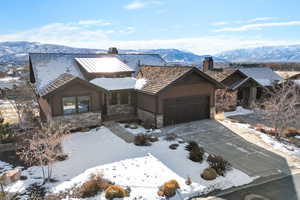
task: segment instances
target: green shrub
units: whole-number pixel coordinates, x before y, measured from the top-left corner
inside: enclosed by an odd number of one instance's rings
[[[199,147],[199,149],[195,148],[196,149],[192,149],[189,153],[189,159],[195,162],[202,162],[204,153],[203,148],[200,149]]]
[[[197,142],[193,141],[189,141],[187,145],[186,144],[185,149],[188,151],[192,151],[194,149],[199,149],[199,146]]]

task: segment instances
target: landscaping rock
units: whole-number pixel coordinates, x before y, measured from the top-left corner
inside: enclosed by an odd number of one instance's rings
[[[169,147],[170,149],[175,150],[178,148],[179,144],[178,144],[174,143],[176,144],[171,144]]]

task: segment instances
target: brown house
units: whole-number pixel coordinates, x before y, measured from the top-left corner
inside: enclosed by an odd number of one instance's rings
[[[156,127],[190,121],[213,117],[215,108],[215,90],[224,86],[204,73],[193,67],[167,67],[165,62],[159,55],[153,54],[119,54],[116,50],[113,54],[30,54],[29,58],[30,68],[30,80],[35,86],[39,99],[40,111],[42,119],[50,121],[59,121],[71,124],[76,127],[90,126],[97,125],[106,120],[120,120],[137,119],[150,122]],[[136,77],[132,77],[137,70],[139,71]]]

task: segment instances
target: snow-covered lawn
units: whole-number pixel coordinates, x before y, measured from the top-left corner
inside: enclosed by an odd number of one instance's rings
[[[240,106],[238,106],[235,111],[229,112],[225,112],[224,115],[226,117],[234,116],[239,115],[245,115],[252,114],[253,112],[252,110],[246,109]]]
[[[224,189],[253,182],[253,178],[236,169],[233,169],[227,173],[225,177],[219,177],[212,181],[206,181],[199,176],[207,166],[208,168],[208,164],[205,160],[201,163],[196,163],[187,159],[188,153],[184,148],[186,144],[179,144],[178,150],[173,150],[169,149],[169,145],[178,142],[174,141],[170,142],[166,141],[161,138],[159,142],[153,143],[152,146],[140,147],[125,142],[121,139],[113,134],[109,129],[102,127],[84,133],[80,132],[73,134],[64,142],[63,147],[64,151],[69,154],[69,159],[61,162],[57,162],[54,167],[54,174],[58,182],[45,185],[49,191],[57,192],[63,189],[70,188],[74,185],[79,185],[92,174],[99,172],[103,173],[105,177],[118,184],[131,187],[131,196],[125,199],[129,200],[143,196],[146,199],[151,200],[160,199],[157,195],[158,187],[165,182],[175,178],[179,183],[181,188],[178,195],[171,199],[181,199],[195,194],[208,192],[213,189]],[[29,178],[24,181],[19,181],[5,188],[10,191],[21,191],[34,182],[40,182],[41,174],[37,167],[32,167],[22,172]],[[185,180],[189,175],[194,183],[190,186],[185,185]],[[91,199],[105,199],[102,195]]]
[[[134,135],[141,134],[157,134],[161,133],[161,130],[159,129],[146,129],[142,126],[135,123],[130,124],[126,124],[120,123],[120,125],[124,128],[130,133]],[[136,127],[136,128],[125,127],[127,126],[125,125],[132,125]]]

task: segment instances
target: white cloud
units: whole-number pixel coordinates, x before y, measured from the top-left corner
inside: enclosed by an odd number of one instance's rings
[[[142,0],[137,0],[135,1],[134,1],[124,6],[125,9],[130,10],[135,10],[144,8],[150,5],[162,5],[163,3],[162,1],[156,0],[151,1],[149,0],[140,1]]]
[[[229,24],[240,24],[253,23],[263,21],[269,21],[277,18],[271,17],[257,17],[259,18],[255,18],[246,20],[239,20],[228,22],[230,21],[223,21],[213,22],[212,25],[219,26],[221,26]]]
[[[300,25],[300,21],[291,21],[287,22],[275,22],[265,23],[253,24],[249,24],[238,27],[227,27],[215,30],[214,32],[227,32],[232,31],[230,32],[237,31],[244,31],[257,29],[261,29],[267,27],[273,27],[290,26],[298,26]]]
[[[95,25],[106,26],[111,25],[111,22],[100,19],[98,20],[81,20],[77,23],[80,25]]]
[[[240,48],[246,48],[263,46],[268,45],[287,45],[300,43],[300,41],[282,40],[274,40],[258,39],[242,37],[220,35],[218,36],[208,36],[193,38],[178,38],[162,40],[114,40],[112,39],[114,35],[118,35],[118,37],[126,36],[133,33],[136,29],[134,27],[114,28],[116,29],[110,28],[109,30],[97,27],[93,27],[91,28],[84,25],[80,25],[77,21],[76,23],[53,23],[38,28],[16,32],[11,34],[0,34],[0,41],[28,41],[46,43],[57,44],[85,48],[96,48],[107,49],[108,47],[115,46],[122,49],[142,49],[165,48],[174,48],[188,50],[198,54],[214,54],[222,51]]]

